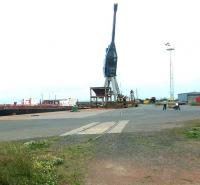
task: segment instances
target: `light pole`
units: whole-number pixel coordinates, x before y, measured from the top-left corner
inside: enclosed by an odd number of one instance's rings
[[[165,50],[169,51],[170,55],[170,101],[174,101],[174,81],[173,70],[172,55],[172,51],[175,50],[175,49],[171,47],[170,43],[167,43],[165,44],[168,48]]]

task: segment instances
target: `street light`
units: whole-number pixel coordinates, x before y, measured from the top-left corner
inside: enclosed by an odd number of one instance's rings
[[[171,47],[170,43],[167,43],[165,44],[168,48],[165,50],[169,51],[170,55],[170,101],[174,101],[174,81],[173,70],[172,55],[172,51],[175,50],[175,49]]]

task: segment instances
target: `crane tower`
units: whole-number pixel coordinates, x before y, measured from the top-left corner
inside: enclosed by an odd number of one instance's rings
[[[107,88],[111,88],[112,90],[112,94],[114,95],[114,99],[115,101],[117,100],[117,96],[121,93],[120,92],[116,77],[117,64],[117,60],[118,58],[116,49],[115,44],[115,33],[116,19],[116,15],[118,4],[114,4],[114,12],[113,19],[112,36],[111,42],[110,44],[106,50],[105,60],[104,69],[105,82],[104,87]]]

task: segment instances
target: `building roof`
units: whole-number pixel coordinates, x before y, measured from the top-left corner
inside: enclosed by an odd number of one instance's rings
[[[178,95],[186,94],[187,95],[200,95],[200,92],[188,92],[186,93],[179,93]]]

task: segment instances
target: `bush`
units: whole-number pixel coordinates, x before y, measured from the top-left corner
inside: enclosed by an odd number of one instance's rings
[[[25,146],[29,148],[34,150],[37,149],[45,148],[49,147],[50,144],[49,143],[47,140],[40,140],[36,141],[32,140],[23,144],[25,145]]]

